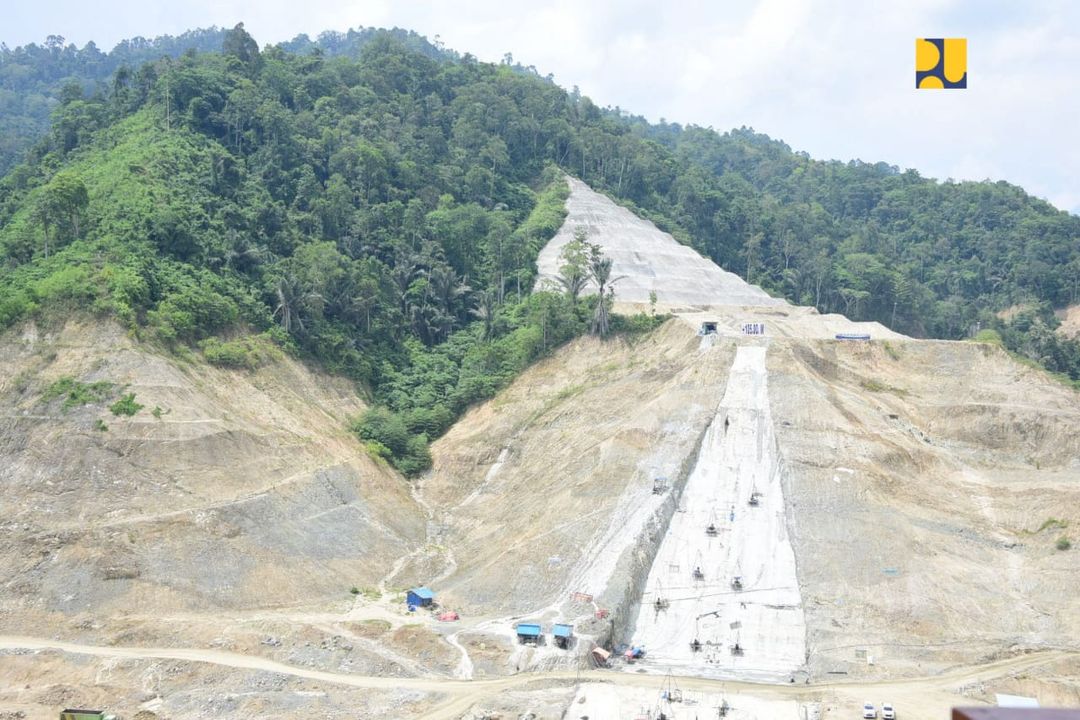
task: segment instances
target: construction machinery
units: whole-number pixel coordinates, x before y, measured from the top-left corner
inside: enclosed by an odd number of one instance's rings
[[[566,623],[557,623],[553,625],[552,633],[556,646],[562,649],[567,649],[574,643],[573,625]]]
[[[670,703],[683,702],[683,694],[676,681],[673,674],[669,671],[665,679],[664,687],[660,698]]]

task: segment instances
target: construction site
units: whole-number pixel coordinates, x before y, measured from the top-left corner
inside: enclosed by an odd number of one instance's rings
[[[346,425],[365,404],[349,384],[284,357],[250,374],[178,361],[139,344],[115,325],[70,323],[49,333],[27,324],[0,342],[0,479],[5,487],[0,597],[0,718],[55,718],[61,707],[103,707],[123,718],[381,717],[666,720],[715,717],[805,720],[859,717],[865,704],[891,704],[902,718],[946,718],[954,705],[993,705],[999,693],[1036,698],[1044,706],[1080,707],[1080,553],[1054,549],[1061,530],[1080,524],[1080,404],[1075,391],[991,345],[915,339],[773,298],[572,177],[565,225],[539,255],[539,285],[557,275],[561,248],[581,230],[614,261],[616,311],[671,314],[660,327],[632,341],[580,338],[535,364],[490,401],[471,408],[432,448],[434,469],[412,482],[366,454]],[[107,434],[91,430],[100,408],[62,413],[44,404],[29,377],[103,379],[137,390],[141,402],[169,409],[165,417],[115,421]]]

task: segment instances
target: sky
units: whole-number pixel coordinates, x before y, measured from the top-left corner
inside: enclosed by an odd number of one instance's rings
[[[746,125],[821,159],[884,161],[937,179],[1010,181],[1066,210],[1080,214],[1080,3],[1073,0],[742,0],[459,0],[187,0],[167,3],[154,0],[48,0],[43,3],[11,3],[0,26],[0,40],[13,47],[57,34],[80,46],[91,40],[106,50],[125,37],[176,34],[195,27],[232,26],[239,22],[262,44],[353,27],[401,27],[417,31],[460,52],[497,62],[507,53],[567,88],[575,86],[601,106],[616,106],[651,119],[713,127],[720,131]],[[920,37],[964,37],[968,39],[968,90],[931,91],[914,89],[914,40]]]

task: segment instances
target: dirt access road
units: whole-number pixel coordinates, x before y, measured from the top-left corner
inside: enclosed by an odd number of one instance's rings
[[[489,680],[469,681],[420,678],[401,678],[354,675],[308,669],[243,654],[197,648],[156,648],[95,646],[32,637],[0,636],[0,650],[51,650],[71,654],[118,659],[176,660],[268,672],[345,686],[383,690],[408,689],[453,697],[431,709],[424,717],[446,719],[459,717],[475,704],[509,690],[525,690],[587,682],[603,682],[623,686],[660,687],[665,678],[623,672],[593,671],[579,673],[564,671],[521,674]],[[882,681],[853,681],[820,683],[809,686],[775,684],[687,677],[678,678],[680,686],[686,690],[703,692],[720,691],[770,698],[801,699],[828,694],[834,697],[880,697],[949,690],[959,685],[984,681],[1059,661],[1080,660],[1080,651],[1048,650],[1008,658],[977,666],[960,668],[936,676]]]

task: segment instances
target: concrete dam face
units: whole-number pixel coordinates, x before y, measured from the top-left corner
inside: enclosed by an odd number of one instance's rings
[[[806,629],[792,545],[788,534],[777,444],[769,405],[764,346],[743,345],[738,348],[724,395],[706,435],[646,584],[632,641],[645,647],[649,661],[684,675],[786,678],[799,671],[806,661]]]

